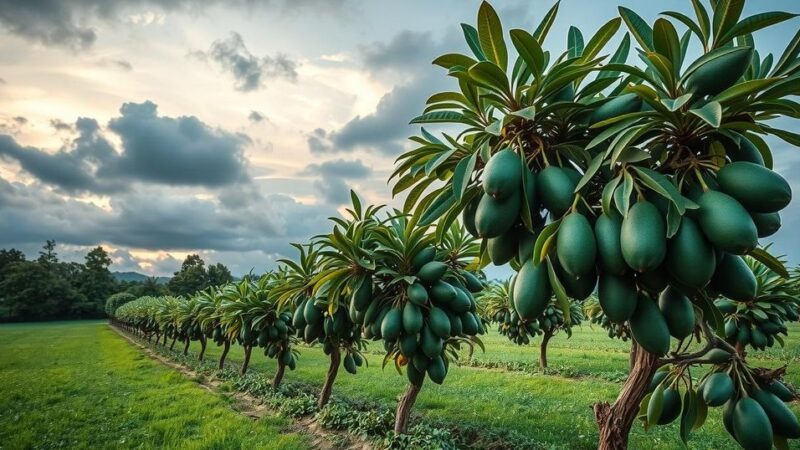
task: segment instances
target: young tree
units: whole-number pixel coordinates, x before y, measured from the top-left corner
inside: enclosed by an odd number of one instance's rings
[[[37,260],[40,263],[48,265],[53,265],[59,262],[58,261],[57,254],[55,250],[56,244],[55,240],[47,240],[43,248],[39,253],[39,256]]]
[[[205,263],[198,254],[190,254],[185,258],[179,271],[175,272],[173,277],[168,284],[168,288],[171,294],[179,296],[182,295],[187,296],[194,295],[195,293],[208,287],[208,275],[205,268]]]
[[[90,251],[86,256],[83,268],[78,277],[78,284],[80,292],[86,297],[88,303],[87,310],[84,314],[97,317],[102,314],[103,308],[103,303],[113,292],[117,290],[117,283],[110,271],[108,269],[112,262],[106,251],[102,247],[98,246]]]
[[[425,112],[412,123],[450,123],[460,128],[457,137],[438,138],[425,131],[413,140],[420,146],[399,157],[394,194],[410,190],[404,210],[418,209],[422,224],[437,221],[441,228],[461,214],[466,228],[484,240],[482,261],[502,263],[524,254],[513,292],[515,310],[525,319],[532,320],[545,310],[553,293],[565,312],[570,301],[569,285],[599,277],[598,295],[601,308],[611,321],[628,324],[633,340],[633,367],[615,403],[594,405],[602,449],[626,449],[629,431],[642,407],[646,411],[645,424],[668,423],[680,416],[685,440],[706,403],[700,402],[687,368],[696,365],[711,365],[713,373],[735,373],[726,422],[731,435],[745,448],[766,448],[783,445],[788,431],[795,435],[795,417],[763,392],[781,373],[751,368],[724,339],[724,320],[712,300],[721,293],[708,286],[712,276],[735,281],[747,267],[740,259],[746,253],[786,277],[781,263],[758,245],[758,236],[780,227],[778,212],[788,204],[792,194],[787,182],[771,169],[772,155],[762,136],[770,134],[797,146],[800,136],[764,122],[779,115],[796,117],[796,103],[788,97],[798,94],[798,35],[780,58],[762,57],[755,51],[751,33],[795,16],[777,11],[740,20],[744,2],[713,1],[711,15],[700,1],[693,2],[697,20],[669,11],[652,26],[626,7],[587,41],[576,27],[569,28],[567,51],[555,57],[541,49],[559,5],[551,9],[534,32],[511,30],[510,39],[519,56],[511,65],[500,21],[488,2],[480,6],[477,29],[464,24],[465,37],[473,55],[448,54],[434,60],[458,82],[459,91],[432,95]],[[645,69],[625,64],[631,44],[628,34],[608,61],[598,54],[625,21]],[[648,385],[658,367],[669,367],[667,377],[648,395]],[[692,39],[701,41],[701,57],[684,65]],[[701,352],[686,351],[693,339],[705,343]],[[671,19],[688,28],[680,38]]]

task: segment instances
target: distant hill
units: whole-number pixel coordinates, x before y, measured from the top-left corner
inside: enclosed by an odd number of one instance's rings
[[[117,281],[124,282],[141,282],[151,277],[147,275],[136,272],[112,272],[112,274]],[[156,277],[159,284],[166,284],[170,279],[170,277]]]

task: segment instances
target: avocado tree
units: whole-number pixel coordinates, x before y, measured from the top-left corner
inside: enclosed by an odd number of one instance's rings
[[[477,29],[462,24],[472,55],[448,54],[434,60],[458,81],[459,91],[434,94],[424,112],[411,123],[449,123],[461,129],[456,137],[438,138],[425,130],[413,140],[420,146],[398,157],[394,193],[408,191],[404,210],[414,210],[420,224],[446,228],[461,214],[465,227],[483,240],[481,262],[500,264],[522,257],[512,295],[518,316],[532,321],[546,309],[553,294],[566,317],[572,284],[598,285],[599,305],[610,321],[628,325],[632,339],[633,367],[615,403],[594,405],[601,449],[626,449],[629,431],[642,407],[646,427],[680,418],[685,441],[704,408],[688,368],[704,364],[712,373],[729,372],[734,388],[728,401],[731,434],[743,448],[769,448],[795,436],[796,418],[784,404],[764,392],[780,373],[750,367],[725,340],[724,319],[712,299],[723,294],[710,285],[712,277],[734,281],[750,270],[741,257],[748,254],[784,277],[788,275],[780,262],[758,245],[758,237],[780,227],[778,212],[787,206],[792,196],[788,183],[772,169],[772,154],[762,135],[772,135],[794,145],[800,144],[800,135],[774,127],[768,120],[780,116],[797,117],[799,106],[790,96],[800,93],[800,32],[780,57],[762,56],[754,49],[753,32],[795,16],[787,13],[769,12],[741,19],[744,1],[713,1],[710,12],[699,0],[693,0],[696,20],[677,12],[665,12],[652,26],[626,7],[585,42],[578,28],[570,27],[567,51],[554,57],[541,48],[559,5],[552,8],[534,31],[510,30],[510,40],[518,55],[511,65],[500,21],[488,2],[480,5]],[[626,63],[631,42],[627,34],[610,59],[597,56],[624,21],[635,40],[641,66]],[[670,374],[648,395],[648,383],[660,366]],[[699,40],[700,57],[688,63],[689,46]],[[687,30],[680,36],[673,21]],[[701,345],[698,351],[688,350],[694,342]]]
[[[514,309],[512,296],[513,286],[512,278],[502,282],[492,283],[477,296],[476,300],[484,322],[497,323],[499,333],[518,345],[528,345],[535,336],[541,336],[539,359],[539,366],[543,369],[548,368],[547,347],[551,338],[563,330],[567,337],[572,337],[572,327],[580,324],[584,317],[581,303],[575,302],[570,303],[569,322],[565,320],[564,314],[557,303],[552,302],[536,320],[527,321],[521,318]]]
[[[292,336],[294,332],[291,312],[278,304],[270,294],[275,285],[282,281],[273,273],[268,273],[257,279],[246,278],[237,283],[231,283],[223,287],[221,293],[223,300],[220,306],[220,325],[225,331],[229,340],[235,340],[244,347],[245,358],[239,372],[244,375],[248,369],[254,347],[264,348],[264,355],[277,361],[277,369],[272,383],[275,388],[279,387],[287,366],[292,371],[296,366],[296,358],[298,353],[292,346]]]

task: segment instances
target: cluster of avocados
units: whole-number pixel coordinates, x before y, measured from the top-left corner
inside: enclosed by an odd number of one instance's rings
[[[248,347],[258,347],[264,349],[264,355],[270,358],[277,358],[284,365],[294,370],[296,366],[296,360],[291,348],[290,336],[295,332],[292,322],[292,316],[286,312],[278,314],[271,312],[256,326],[251,319],[244,320],[237,339],[240,345]],[[223,344],[221,328],[214,328],[213,336],[217,345]],[[216,340],[219,335],[220,340]]]
[[[473,336],[484,333],[483,325],[476,313],[476,304],[472,294],[482,290],[483,286],[479,279],[472,273],[450,265],[438,257],[435,247],[430,246],[422,249],[412,257],[405,283],[395,283],[389,286],[382,285],[379,291],[373,292],[373,282],[368,277],[353,294],[350,310],[355,322],[363,325],[365,338],[383,341],[384,348],[389,352],[399,352],[399,364],[406,366],[406,373],[410,382],[417,385],[423,381],[426,374],[434,383],[441,384],[447,375],[449,362],[445,354],[447,343],[461,336]]]
[[[798,304],[792,303],[769,303],[768,308],[759,310],[750,307],[748,303],[734,301],[727,299],[716,299],[715,304],[726,317],[725,324],[725,337],[730,344],[737,344],[743,347],[750,346],[755,349],[762,350],[773,345],[781,339],[779,335],[789,336],[785,322],[797,321],[800,317]]]
[[[337,350],[340,344],[344,344],[345,352],[343,364],[348,373],[355,374],[363,362],[363,358],[351,344],[361,338],[361,328],[357,326],[344,308],[339,308],[333,313],[329,310],[328,303],[323,300],[324,296],[316,297],[298,297],[292,322],[298,337],[308,344],[318,342],[322,344],[323,352],[328,355]],[[371,291],[370,287],[366,288]]]

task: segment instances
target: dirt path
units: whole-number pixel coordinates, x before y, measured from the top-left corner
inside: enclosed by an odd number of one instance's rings
[[[232,399],[231,408],[238,412],[256,420],[265,416],[275,416],[278,414],[271,410],[259,399],[246,393],[240,392],[229,393],[222,392],[219,388],[222,383],[216,378],[203,375],[182,364],[175,362],[144,345],[117,327],[109,325],[109,328],[133,345],[139,348],[149,357],[176,370],[197,383],[201,387],[214,394]],[[312,437],[314,448],[324,450],[373,450],[373,446],[367,442],[356,438],[346,433],[335,432],[324,429],[311,417],[293,420],[291,431],[306,433]]]

